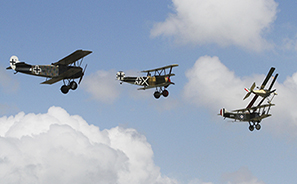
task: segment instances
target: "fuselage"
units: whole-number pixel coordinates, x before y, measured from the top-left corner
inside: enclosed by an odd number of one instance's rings
[[[237,113],[227,112],[224,108],[220,110],[220,115],[226,118],[228,118],[236,120],[249,122],[256,118],[260,117],[260,113],[256,112],[248,113],[250,112],[242,113]]]
[[[57,77],[67,71],[71,69],[71,71],[68,75],[63,78],[68,79],[73,79],[81,77],[82,73],[82,69],[81,67],[62,65],[32,65],[24,63],[17,63],[15,69],[16,72],[20,72],[22,73],[31,75],[44,77],[51,78]]]
[[[170,81],[169,77],[165,76],[146,76],[144,77],[124,77],[121,81],[141,86],[156,86],[160,84],[169,83],[170,83]]]
[[[258,90],[252,90],[252,94],[253,93],[260,96],[264,98],[268,98],[266,97],[270,96],[270,94],[275,92],[277,90],[271,90],[273,91],[262,89]]]

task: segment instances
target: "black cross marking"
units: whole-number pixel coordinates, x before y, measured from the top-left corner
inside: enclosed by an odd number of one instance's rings
[[[34,69],[33,67],[33,72],[38,75],[42,70],[41,69],[38,65],[35,65]]]
[[[140,77],[137,77],[136,81],[135,79],[135,84],[139,84],[137,85],[141,84],[142,81]]]

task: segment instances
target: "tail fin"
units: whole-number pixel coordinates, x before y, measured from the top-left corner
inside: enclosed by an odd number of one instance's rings
[[[125,74],[123,71],[119,71],[118,73],[117,71],[116,78],[116,79],[121,81],[124,80]]]
[[[250,96],[250,95],[254,89],[256,85],[255,82],[254,82],[251,87],[251,89],[249,89],[245,88],[245,89],[248,93],[246,95],[243,99],[244,100]]]
[[[15,70],[16,68],[16,63],[17,63],[21,62],[19,61],[17,56],[12,56],[10,59],[10,67],[6,68],[8,69],[12,69]]]

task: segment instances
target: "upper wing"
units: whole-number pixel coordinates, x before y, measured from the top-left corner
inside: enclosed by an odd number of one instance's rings
[[[60,60],[57,62],[51,64],[56,65],[67,65],[71,64],[84,57],[91,53],[92,53],[92,51],[82,50],[76,50],[76,51]]]
[[[76,70],[72,68],[70,69],[69,69],[65,72],[58,76],[45,81],[40,84],[52,84],[64,79],[68,76],[68,77],[74,75],[76,72]]]
[[[267,104],[263,105],[260,105],[255,107],[240,109],[234,110],[231,112],[244,112],[250,110],[256,110],[260,108],[263,108],[271,106],[275,106],[275,104]]]
[[[177,66],[179,65],[177,64],[174,64],[170,65],[158,68],[149,70],[146,70],[140,71],[144,73],[150,72],[154,72],[160,70],[164,70],[168,68],[178,67]]]
[[[265,79],[262,84],[260,88],[260,89],[264,89],[265,86],[272,75],[275,69],[276,68],[272,67],[271,68]]]
[[[272,88],[278,76],[278,74],[276,74],[268,90],[271,91]]]

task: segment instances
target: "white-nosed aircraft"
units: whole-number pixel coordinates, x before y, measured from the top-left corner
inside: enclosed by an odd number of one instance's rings
[[[53,84],[63,79],[64,84],[61,88],[62,93],[67,94],[69,89],[76,90],[81,81],[84,75],[87,64],[84,70],[80,67],[82,63],[83,58],[93,52],[92,51],[82,50],[76,50],[76,51],[60,60],[50,65],[31,65],[24,62],[19,61],[17,56],[12,56],[10,59],[10,66],[5,69],[13,69],[15,72],[15,74],[19,72],[22,73],[37,76],[45,77],[48,79],[40,84]],[[74,79],[80,78],[78,84],[74,80]],[[77,61],[81,59],[81,62]]]

